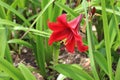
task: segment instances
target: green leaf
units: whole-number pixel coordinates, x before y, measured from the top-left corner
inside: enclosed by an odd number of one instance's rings
[[[40,4],[38,0],[28,0],[30,1],[35,5],[40,7]]]
[[[12,13],[8,8],[7,13],[6,19],[12,20]],[[11,4],[10,6],[13,8],[16,8],[17,5],[19,0],[14,0]]]
[[[102,16],[103,24],[104,34],[105,46],[107,59],[108,69],[108,71],[109,75],[108,73],[110,80],[113,80],[112,65],[112,60],[111,55],[111,51],[110,38],[109,33],[108,20],[106,10],[106,4],[105,0],[101,0],[102,12]]]
[[[100,80],[98,75],[96,67],[93,53],[94,53],[95,46],[94,41],[94,37],[92,31],[92,25],[93,24],[89,23],[89,18],[87,10],[88,2],[85,0],[83,0],[83,6],[85,13],[86,20],[87,32],[87,37],[88,43],[89,49],[88,47],[89,51],[90,62],[92,73],[93,75],[96,80]]]
[[[29,28],[31,29],[23,27],[22,27],[18,26],[20,27],[14,27],[13,30],[19,30],[26,31],[30,30],[29,31],[34,33],[32,34],[38,35],[43,37],[47,37],[47,39],[50,35],[50,33],[44,31],[40,31],[35,29]]]
[[[9,45],[7,43],[5,51],[5,56],[6,60],[10,62],[11,63],[13,63],[13,59],[10,51]]]
[[[112,9],[106,8],[105,7],[105,11],[108,13],[113,13],[118,16],[120,16],[119,11],[115,11],[115,14],[114,11]],[[96,6],[94,7],[98,10],[102,10],[102,7],[100,6]]]
[[[61,8],[56,5],[54,5],[54,7],[52,11],[52,15],[53,14],[51,18],[52,18],[52,21],[56,21],[56,18],[62,13],[63,9],[64,8]],[[64,0],[58,0],[57,2],[64,4],[65,4],[66,1]],[[51,15],[51,14],[50,13],[50,15]]]
[[[13,22],[5,19],[0,19],[0,24],[12,26],[19,26],[19,24]]]
[[[115,75],[115,80],[120,80],[120,57],[119,59],[116,70]]]
[[[0,6],[0,16],[1,18],[5,18],[6,17],[5,10],[4,8]]]
[[[0,24],[0,57],[2,57],[3,59],[5,52],[6,44],[7,38],[6,33],[6,29],[2,26]]]
[[[75,64],[74,65],[66,64],[59,64],[55,66],[54,69],[58,71],[60,73],[61,73],[66,76],[73,79],[74,80],[95,80],[88,74],[86,73],[88,72],[86,72],[79,66]]]
[[[37,35],[36,38],[36,51],[35,56],[36,54],[36,59],[39,69],[40,67],[40,72],[45,78],[46,75],[45,62],[46,64],[45,59],[45,48],[44,41],[46,40],[42,39],[44,38]],[[41,30],[42,32],[42,27],[39,27],[42,25],[41,21],[42,21],[40,17],[39,20],[38,19],[36,26],[37,24],[37,28],[36,29],[40,31]]]
[[[8,43],[14,43],[26,46],[27,47],[33,49],[33,46],[27,42],[19,39],[11,39],[13,40],[9,40]]]
[[[19,68],[21,72],[25,78],[25,80],[36,80],[35,76],[31,73],[31,72],[24,64],[20,63],[18,68]]]
[[[19,2],[18,6],[21,8],[25,8],[25,0],[17,0],[19,1],[18,4]]]
[[[108,69],[107,60],[105,58],[100,52],[96,51],[94,54],[96,62],[98,63],[102,70],[104,70],[105,73],[108,74]]]
[[[39,14],[38,16],[30,26],[28,30],[26,32],[22,37],[23,38],[30,30],[35,24],[43,14],[44,12],[45,14],[45,12],[50,5],[54,2],[54,0],[50,0],[48,3]],[[41,25],[41,27],[42,27],[42,26]]]
[[[114,41],[116,37],[117,32],[116,31],[115,27],[112,26],[116,25],[115,22],[115,18],[113,16],[110,20],[109,26],[109,30],[110,40],[111,40],[110,45],[112,46]]]
[[[59,2],[55,2],[55,6],[56,5],[64,10],[68,13],[75,17],[79,15],[80,14],[75,13],[72,9],[63,4],[62,4]]]
[[[4,72],[0,71],[0,78],[5,79],[6,78],[10,78],[8,74]]]
[[[25,80],[23,76],[20,72],[20,71],[7,61],[5,59],[1,58],[0,59],[0,70],[4,71],[5,72],[12,78],[15,80]]]
[[[6,8],[7,9],[11,11],[19,17],[25,22],[29,25],[30,25],[30,24],[26,18],[13,8],[1,0],[0,0],[0,4],[1,6]]]

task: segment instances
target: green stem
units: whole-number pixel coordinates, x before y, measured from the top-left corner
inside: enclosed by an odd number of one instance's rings
[[[100,80],[97,72],[94,59],[94,54],[93,56],[94,49],[93,45],[94,45],[92,41],[92,30],[90,25],[89,27],[88,16],[87,12],[87,8],[86,4],[87,4],[86,0],[83,1],[83,5],[85,12],[86,19],[87,31],[87,36],[89,49],[89,54],[91,65],[92,72],[95,79],[96,80]]]
[[[53,46],[53,64],[54,66],[58,64],[59,53],[59,49],[55,49],[57,48]]]
[[[110,80],[113,80],[112,75],[112,66],[111,55],[110,42],[109,31],[108,27],[109,29],[108,24],[108,22],[106,13],[106,9],[105,0],[101,0],[102,10],[103,26],[104,32],[105,43],[106,51],[107,61],[108,65],[108,69],[109,75],[108,73]]]

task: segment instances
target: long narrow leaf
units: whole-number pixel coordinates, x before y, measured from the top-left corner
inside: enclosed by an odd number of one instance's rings
[[[13,40],[9,40],[8,43],[14,43],[26,46],[27,47],[33,49],[32,45],[25,41],[18,39],[11,39]]]
[[[115,25],[115,21],[114,17],[112,17],[109,24],[109,29],[110,41],[111,41],[110,45],[112,46],[117,34],[115,27],[112,27]]]
[[[0,24],[2,24],[12,26],[19,26],[19,24],[13,22],[5,19],[0,19]]]
[[[30,25],[30,24],[27,19],[24,19],[26,18],[13,8],[1,0],[0,1],[0,5],[13,12],[14,13],[24,21],[29,25]]]
[[[6,33],[6,29],[0,25],[0,38],[1,36],[0,41],[0,57],[3,58],[4,58],[5,51],[7,38]]]
[[[9,46],[10,45],[6,44],[5,55],[6,60],[12,64],[13,64],[13,60],[12,57]]]
[[[36,53],[36,57],[37,63],[40,69],[41,74],[45,77],[46,76],[45,63],[46,63],[45,60],[45,51],[44,47],[45,49],[44,41],[43,37],[37,36],[36,37],[36,49],[37,47]],[[41,20],[40,18],[37,22],[37,26],[36,24],[38,30],[42,30],[42,27],[39,27],[42,25]]]
[[[54,69],[66,76],[72,78],[74,80],[95,80],[81,68],[79,68],[81,67],[77,65],[63,64],[59,64],[55,66]]]
[[[120,80],[120,57],[119,59],[116,70],[115,75],[115,80]]]
[[[41,31],[34,29],[32,29],[31,27],[30,32],[34,32],[32,33],[43,37],[47,37],[47,39],[50,35],[51,34],[43,31]],[[14,27],[13,30],[19,30],[26,31],[30,28],[20,27]]]
[[[114,12],[112,9],[106,8],[105,7],[105,11],[109,13],[113,13],[116,15],[120,16],[119,11],[115,11],[115,13]],[[102,7],[100,6],[96,6],[94,7],[98,10],[102,10]]]
[[[107,62],[105,58],[101,53],[97,51],[98,52],[94,52],[96,53],[94,54],[96,62],[98,63],[101,68],[101,70],[102,68],[107,75],[108,73],[108,69],[107,65],[108,67]]]
[[[5,18],[6,17],[5,10],[4,8],[0,6],[0,16],[1,18]]]
[[[30,71],[24,64],[20,63],[18,68],[19,68],[25,78],[25,80],[36,80],[35,76],[33,76],[33,75]]]
[[[10,79],[10,77],[7,73],[3,72],[0,70],[0,80],[3,79],[7,79],[5,80],[9,79],[8,80]]]
[[[14,3],[13,1],[11,5],[9,5],[13,8],[16,8],[17,5],[19,0],[14,0]],[[7,15],[6,18],[11,20],[12,16],[11,15],[12,12],[8,9],[7,11]]]
[[[30,30],[38,20],[43,14],[46,10],[54,1],[55,0],[50,0],[46,6],[44,8],[39,14],[38,16],[34,21],[26,32],[22,37],[23,38]]]
[[[15,80],[25,80],[23,76],[18,69],[17,69],[7,61],[5,59],[1,58],[0,61],[0,70],[2,70],[8,74],[9,74],[9,76]]]
[[[54,5],[54,7],[52,11],[53,13],[51,14],[53,14],[51,18],[52,18],[52,21],[55,21],[58,16],[62,13],[63,8],[61,8],[56,5]],[[65,0],[58,0],[57,2],[64,4],[65,4]]]
[[[76,13],[70,8],[66,6],[65,5],[58,2],[55,2],[56,5],[64,10],[69,13],[73,16],[75,17],[79,14]]]
[[[108,68],[109,76],[110,80],[113,80],[112,76],[113,78],[112,71],[112,65],[111,56],[110,43],[109,31],[108,27],[109,29],[108,25],[108,21],[106,11],[106,5],[105,0],[101,0],[102,8],[102,14],[103,24],[104,34],[105,40],[106,52],[107,60]]]
[[[89,23],[88,19],[87,6],[87,1],[85,0],[83,0],[83,7],[85,11],[86,20],[87,32],[87,36],[89,48],[89,55],[91,63],[91,67],[93,75],[96,80],[99,80],[99,77],[97,72],[95,63],[94,58],[94,54],[93,56],[94,50],[94,42],[93,44],[94,41],[93,40],[92,29],[90,24]]]

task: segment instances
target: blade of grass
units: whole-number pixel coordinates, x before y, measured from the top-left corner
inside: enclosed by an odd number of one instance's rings
[[[47,22],[49,18],[51,20],[52,15],[53,7],[54,4],[51,4],[47,9],[41,18],[43,18],[41,23],[42,23],[43,26],[41,30],[45,30],[44,31],[48,30]],[[50,62],[52,58],[52,54],[49,53],[52,53],[51,48],[48,44],[48,38],[45,38],[44,41],[44,46],[45,54],[45,58],[46,62]],[[41,4],[43,4],[42,7],[42,9],[46,6],[49,1],[50,0],[44,0],[44,2],[43,0]]]
[[[13,8],[15,8],[17,5],[19,0],[13,0],[15,1],[11,3],[13,4],[9,5]],[[10,19],[11,21],[11,12],[8,8],[7,13],[6,19]]]
[[[43,14],[46,10],[54,1],[55,0],[50,0],[46,6],[44,8],[39,14],[38,16],[34,21],[26,32],[21,38],[23,38],[30,30],[38,20]]]
[[[56,21],[56,19],[62,12],[63,8],[61,8],[56,5],[54,5],[54,7],[52,11],[53,13],[51,14],[53,14],[51,18],[52,20],[50,21]],[[58,0],[57,2],[64,4],[65,4],[66,1],[64,0]]]
[[[109,31],[108,27],[109,29],[108,25],[108,21],[106,11],[106,5],[105,0],[101,0],[102,10],[102,15],[103,23],[104,35],[105,41],[106,53],[107,59],[108,69],[109,75],[108,75],[110,79],[111,80],[113,80],[112,70],[112,66],[111,55],[110,42]]]
[[[45,77],[46,75],[45,62],[46,64],[45,59],[45,52],[44,47],[45,49],[44,43],[44,39],[42,37],[36,36],[36,49],[37,47],[36,56],[37,62],[40,69],[40,73]],[[42,26],[42,20],[41,19],[43,18],[39,18],[39,20],[38,20],[36,25],[37,27],[36,26],[37,30],[42,30],[43,29]]]
[[[19,17],[25,22],[26,22],[27,25],[31,25],[30,24],[26,18],[13,8],[4,2],[0,0],[0,4],[1,6],[6,8],[7,9],[11,11]]]
[[[5,59],[1,58],[0,59],[0,70],[2,70],[8,74],[9,74],[9,76],[15,80],[25,80],[23,76],[18,69],[17,69],[7,61]]]
[[[39,1],[35,0],[28,0],[30,1],[35,5],[40,6],[40,5]]]
[[[34,14],[34,15],[29,17],[28,20],[29,21],[31,21],[39,15],[40,14]]]
[[[25,8],[25,0],[17,0],[19,1],[18,4],[19,2],[18,6],[21,8]]]
[[[13,63],[12,56],[10,52],[10,49],[8,44],[7,43],[5,53],[5,57],[8,62]]]
[[[24,64],[20,63],[18,67],[25,78],[25,80],[36,80],[35,76],[33,76],[33,74],[31,72]]]
[[[73,65],[67,64],[59,64],[55,66],[54,69],[66,76],[74,80],[94,80],[92,77],[79,66],[74,64]]]
[[[115,75],[115,80],[120,80],[120,57],[119,59],[116,70]]]
[[[8,43],[14,43],[26,46],[27,47],[33,49],[33,46],[27,42],[19,39],[11,39],[13,40],[9,40]]]
[[[88,21],[87,7],[87,1],[85,0],[83,0],[83,5],[85,12],[86,19],[87,31],[87,36],[89,49],[89,54],[91,65],[92,72],[94,77],[96,80],[100,80],[97,72],[94,60],[94,54],[93,56],[94,51],[93,48],[94,50],[93,44],[94,46],[92,39],[92,31],[91,33],[92,30],[90,25]]]
[[[5,19],[0,19],[0,24],[4,24],[2,25],[6,24],[4,25],[15,26],[19,26],[19,24],[13,22]]]
[[[94,55],[95,57],[96,62],[98,63],[101,68],[101,70],[102,68],[107,75],[108,73],[108,67],[106,59],[99,51],[96,51]]]
[[[110,13],[114,13],[115,15],[120,16],[119,11],[113,11],[112,9],[106,8],[106,10],[105,8],[106,12]],[[94,7],[98,10],[102,10],[102,7],[100,6],[96,6]]]
[[[11,25],[16,25],[12,23],[8,21],[8,22],[5,21],[6,14],[5,13],[5,9],[2,7],[0,7],[0,17],[4,19],[0,19],[0,23],[1,25],[6,23],[10,24]],[[6,45],[5,52],[4,53],[6,60],[10,62],[11,63],[13,63],[12,58],[10,52],[9,45],[8,44],[4,44],[4,40],[3,39],[3,44]],[[5,31],[6,35],[6,41],[7,43],[7,38],[8,34],[7,30]],[[1,36],[0,34],[0,38],[1,37],[4,35]],[[3,32],[2,34],[4,34]],[[3,27],[4,27],[4,26],[3,25]],[[1,31],[0,30],[0,32],[1,32]],[[4,47],[4,46],[3,45],[3,47]]]
[[[47,37],[47,39],[50,35],[50,33],[47,33],[47,32],[34,29],[30,29],[30,33],[31,32],[36,35],[42,36],[43,37]],[[26,28],[24,27],[19,26],[17,27],[11,28],[14,30],[21,30],[26,31],[30,28]]]
[[[120,16],[119,11],[115,10],[113,12],[113,9],[107,8],[105,9],[107,13],[111,13],[116,15],[119,16]],[[80,6],[78,6],[74,11],[78,13],[83,12],[83,8]],[[93,6],[97,9],[95,10],[102,10],[102,7],[97,5]]]
[[[10,77],[9,76],[7,73],[0,71],[0,80],[2,79],[3,80],[3,79],[6,80],[4,79],[9,80]]]
[[[6,15],[5,12],[4,8],[0,6],[0,16],[1,18],[5,18]]]
[[[111,46],[111,48],[114,43],[114,41],[117,35],[117,32],[115,27],[112,27],[116,25],[114,16],[113,16],[110,21],[109,24],[109,29],[110,41],[111,41],[110,46]]]
[[[0,58],[4,58],[5,51],[7,38],[6,33],[6,29],[0,25],[0,38],[1,36],[0,41]]]
[[[55,2],[55,6],[56,5],[64,10],[68,13],[69,13],[74,17],[75,17],[80,14],[75,13],[72,9],[66,6],[65,5],[58,2]]]
[[[109,1],[111,2],[111,4],[112,8],[115,21],[115,27],[117,35],[117,44],[116,42],[117,48],[118,48],[120,44],[120,33],[118,25],[118,21],[116,15],[115,14],[114,1],[114,0]]]
[[[42,22],[44,26],[43,28],[44,30],[48,29],[47,25],[47,21],[49,16],[49,13],[51,5],[49,5],[49,6],[44,13],[42,17],[42,19],[43,17]],[[48,4],[49,0],[42,0],[41,3],[41,8],[44,9],[44,7]]]

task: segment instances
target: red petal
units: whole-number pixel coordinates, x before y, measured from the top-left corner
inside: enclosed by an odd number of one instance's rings
[[[88,50],[88,46],[83,45],[82,41],[77,41],[77,45],[78,49],[80,52],[84,52]]]
[[[74,19],[69,22],[68,23],[70,27],[74,29],[78,27],[80,23],[80,22],[82,19],[82,14],[81,14],[76,18]]]
[[[68,38],[68,36],[70,33],[71,32],[67,29],[65,29],[65,30],[57,32],[53,32],[49,39],[49,45],[50,45],[54,42],[65,39],[67,36]]]
[[[66,14],[64,14],[60,15],[57,19],[57,21],[67,26],[68,26],[66,16]]]
[[[68,36],[70,37],[67,38],[66,44],[66,47],[67,51],[73,53],[74,52],[75,42],[74,36],[72,34]]]
[[[65,29],[66,28],[63,24],[56,22],[58,23],[52,22],[48,22],[48,26],[51,30],[56,31],[60,31]]]
[[[78,32],[79,31],[77,31],[73,29],[71,30],[74,36],[75,40],[82,40],[82,38]]]

